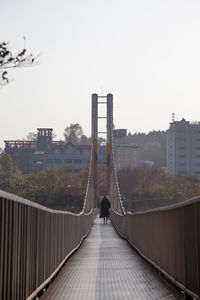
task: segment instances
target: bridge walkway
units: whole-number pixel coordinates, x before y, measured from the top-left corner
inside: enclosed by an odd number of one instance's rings
[[[41,297],[40,300],[64,300],[116,300],[120,299],[141,300],[167,300],[182,299],[179,293],[170,286],[131,248],[126,241],[119,237],[115,230],[110,222],[106,225],[102,224],[102,219],[96,218],[90,233],[83,243],[79,250],[70,258],[58,276]]]

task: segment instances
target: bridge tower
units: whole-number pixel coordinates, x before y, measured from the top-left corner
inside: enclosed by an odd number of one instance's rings
[[[92,180],[94,192],[94,204],[96,207],[97,201],[97,195],[98,191],[97,182],[97,176],[98,158],[98,95],[96,94],[92,94],[92,131],[91,129],[92,135],[93,153],[93,176]]]
[[[111,139],[113,119],[113,95],[111,94],[106,95],[108,96],[100,96],[97,94],[92,94],[92,131],[93,153],[94,157],[93,164],[93,180],[94,194],[94,198],[95,204],[96,204],[98,193],[98,188],[97,184],[98,174],[98,134],[106,134],[107,144],[106,170],[106,194],[109,195],[110,191],[110,167],[111,145]],[[99,131],[98,128],[98,120],[100,119],[106,119],[106,131]],[[98,111],[98,106],[101,105],[106,105],[107,112],[106,116],[99,116]]]
[[[110,184],[111,166],[111,155],[112,155],[111,151],[113,151],[112,142],[113,123],[113,96],[112,94],[108,94],[107,97],[107,154],[106,173],[106,189],[107,195],[110,195]]]

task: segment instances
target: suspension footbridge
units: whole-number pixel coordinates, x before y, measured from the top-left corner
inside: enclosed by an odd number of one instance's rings
[[[115,167],[113,139],[113,97],[110,93],[104,97],[92,94],[92,144],[88,182],[82,211],[78,214],[50,209],[0,190],[0,300],[43,299],[156,299],[200,299],[200,196],[183,203],[132,214],[125,211],[121,198]],[[98,194],[97,178],[98,148],[98,104],[107,106],[107,168],[106,179],[107,193],[110,197],[111,203],[110,223],[104,226],[97,217],[96,202]]]

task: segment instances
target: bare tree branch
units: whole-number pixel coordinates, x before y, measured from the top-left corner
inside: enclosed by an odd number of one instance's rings
[[[37,59],[39,55],[35,55],[35,56],[31,53],[28,52],[26,48],[26,39],[24,36],[24,46],[22,50],[18,53],[17,54],[13,54],[12,52],[9,48],[9,44],[5,42],[0,43],[0,86],[4,86],[4,85],[9,83],[8,74],[9,73],[5,70],[8,69],[12,68],[29,67],[35,65],[38,63]]]

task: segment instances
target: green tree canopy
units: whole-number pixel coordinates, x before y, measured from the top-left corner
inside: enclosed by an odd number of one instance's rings
[[[83,131],[81,125],[77,123],[75,124],[70,124],[70,126],[67,126],[64,131],[64,135],[65,139],[66,142],[70,142],[74,144],[80,143],[79,142],[80,140],[83,135]]]
[[[4,153],[0,158],[0,185],[1,189],[11,192],[14,192],[16,188],[16,186],[21,180],[21,172],[17,167],[13,166],[12,159],[10,155],[6,153]]]

